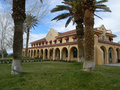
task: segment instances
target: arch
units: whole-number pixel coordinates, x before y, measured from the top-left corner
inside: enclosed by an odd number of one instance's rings
[[[116,49],[117,55],[117,62],[119,62],[120,60],[120,49],[118,48]]]
[[[34,57],[36,57],[36,50],[34,50]]]
[[[109,64],[113,63],[114,57],[114,51],[112,47],[111,46],[108,50],[108,58]]]
[[[107,62],[107,52],[105,47],[103,46],[100,47],[102,51],[102,56],[103,54],[102,58],[103,56],[103,63],[106,64]]]
[[[31,57],[33,57],[33,50],[31,50]]]
[[[40,52],[40,59],[43,59],[43,49],[41,49]]]
[[[49,50],[45,49],[45,59],[48,59],[48,51]]]
[[[51,48],[49,52],[49,59],[53,59],[53,50],[55,49]]]
[[[77,60],[78,56],[78,49],[76,47],[72,47],[70,50],[70,60]]]
[[[28,50],[28,57],[30,57],[30,50]]]
[[[40,52],[38,48],[37,53],[37,57],[39,57]]]
[[[63,60],[67,60],[68,58],[68,50],[65,46],[62,50],[62,58]]]
[[[55,58],[56,60],[60,60],[60,50],[61,49],[57,48],[55,50]]]

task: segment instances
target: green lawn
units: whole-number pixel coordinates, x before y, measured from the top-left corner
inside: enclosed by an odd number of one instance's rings
[[[25,72],[21,75],[19,75],[15,76],[10,74],[11,66],[12,65],[5,64],[7,65],[0,64],[0,90],[120,90],[120,67],[104,66],[96,66],[96,68],[94,71],[90,72],[83,72],[82,69],[82,64],[78,63],[57,62],[52,62],[52,61],[50,62],[31,63],[24,63],[23,66],[23,70]]]

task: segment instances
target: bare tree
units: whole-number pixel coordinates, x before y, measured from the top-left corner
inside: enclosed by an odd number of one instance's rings
[[[13,33],[13,26],[14,26],[12,18],[10,14],[6,12],[2,13],[0,15],[0,52],[2,56],[2,60],[4,57],[4,50],[6,50],[12,48]]]
[[[27,3],[29,4],[26,5],[27,9],[26,13],[27,13],[25,22],[24,23],[24,29],[26,30],[24,30],[26,33],[26,46],[25,55],[27,58],[28,52],[28,45],[29,41],[30,31],[31,29],[37,26],[37,24],[41,22],[48,12],[49,8],[48,10],[49,5],[47,4],[46,6],[45,3],[48,3],[48,0],[45,0],[44,3],[41,3],[40,0],[35,0],[32,4],[31,1],[33,0],[29,1],[31,0],[27,0]]]

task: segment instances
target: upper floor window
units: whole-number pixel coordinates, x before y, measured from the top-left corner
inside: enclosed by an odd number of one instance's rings
[[[111,37],[109,37],[109,41],[112,41],[114,39]]]
[[[44,45],[44,42],[42,42],[42,45]]]
[[[69,38],[68,40],[65,41],[68,42],[69,42]]]
[[[60,43],[62,43],[62,39],[59,39]]]
[[[52,40],[50,40],[49,43],[52,44]]]
[[[54,44],[56,44],[57,40],[54,40]]]
[[[105,38],[106,37],[102,36],[102,40],[105,40]]]
[[[48,43],[49,42],[46,42],[46,46]]]
[[[62,40],[59,42],[62,43]]]
[[[77,41],[77,37],[75,36],[71,37],[73,38],[73,41]]]
[[[69,42],[69,38],[67,37],[65,38],[66,42]]]
[[[42,43],[39,43],[39,47],[41,44]]]
[[[73,41],[77,41],[76,37],[75,39],[74,37]]]

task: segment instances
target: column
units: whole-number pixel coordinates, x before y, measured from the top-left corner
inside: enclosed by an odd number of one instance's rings
[[[53,60],[55,60],[55,49],[53,49]]]

